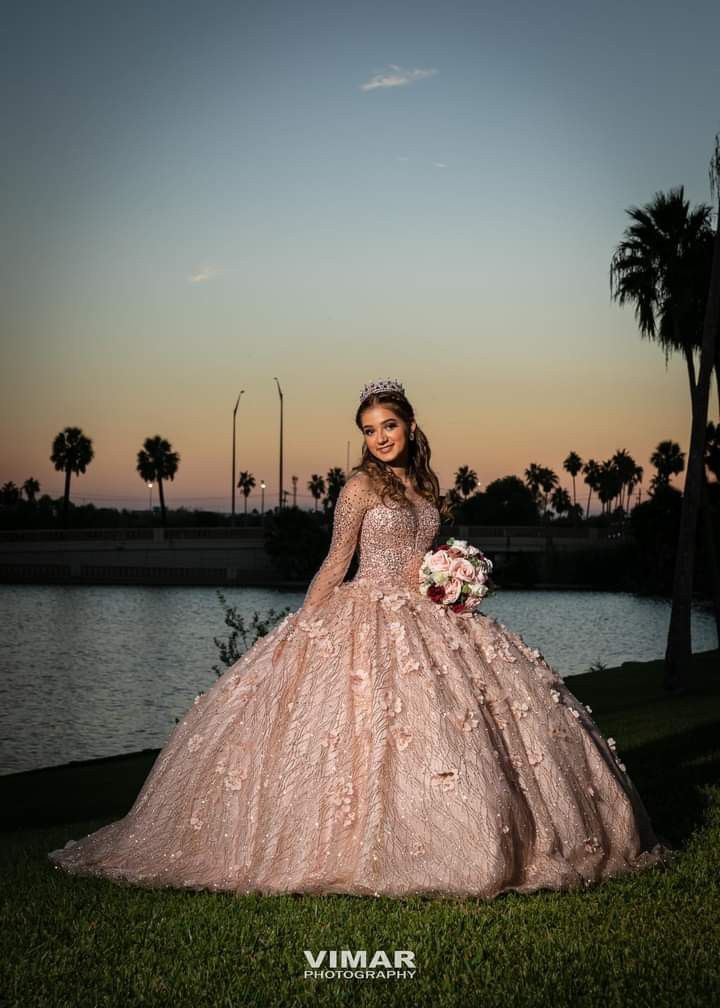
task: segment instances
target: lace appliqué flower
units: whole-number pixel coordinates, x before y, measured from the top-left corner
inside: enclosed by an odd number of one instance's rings
[[[470,732],[476,729],[479,723],[479,720],[477,716],[473,711],[466,709],[466,711],[460,722],[460,727],[463,732]]]
[[[350,674],[350,681],[353,687],[366,687],[369,683],[369,675],[367,671],[363,669],[354,669]]]
[[[224,786],[228,791],[237,792],[241,790],[244,782],[248,776],[247,772],[244,768],[233,771],[226,775],[224,782]]]
[[[412,740],[413,734],[406,728],[396,722],[392,722],[389,729],[398,750],[402,751],[406,749]]]
[[[597,836],[593,835],[584,839],[583,843],[586,851],[590,853],[602,852],[603,849]]]
[[[393,717],[402,711],[403,707],[401,698],[390,689],[384,689],[381,693],[381,700],[383,707],[388,713],[389,717]]]
[[[408,605],[409,601],[407,595],[399,592],[392,592],[381,596],[381,605],[385,608],[390,610],[396,612],[403,607]]]
[[[354,790],[352,780],[348,779],[340,784],[333,795],[330,798],[330,803],[338,809],[338,813],[344,815],[343,825],[348,826],[352,824],[356,817],[355,811],[351,808]]]

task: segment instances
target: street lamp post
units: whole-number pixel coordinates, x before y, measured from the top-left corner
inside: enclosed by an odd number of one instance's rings
[[[297,487],[298,477],[295,475],[292,476],[293,488],[293,507],[297,507]]]
[[[244,391],[242,389],[237,398],[233,412],[232,439],[232,478],[231,482],[232,486],[231,515],[231,526],[235,526],[235,497],[236,481],[235,477],[236,473],[236,415],[240,398]]]
[[[266,485],[265,481],[261,479],[261,519],[264,514],[264,497]]]
[[[280,400],[280,430],[279,453],[279,509],[282,510],[283,504],[283,396],[278,379],[275,376],[274,380],[276,381]]]
[[[149,490],[149,511],[152,516],[152,493],[153,483],[148,481],[147,486]]]

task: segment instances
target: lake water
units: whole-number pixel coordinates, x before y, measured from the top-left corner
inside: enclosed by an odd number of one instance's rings
[[[163,746],[179,718],[198,694],[217,680],[212,665],[221,665],[213,636],[226,639],[229,633],[215,588],[197,587],[0,586],[0,622],[3,644],[0,654],[0,774]],[[483,609],[540,651],[562,677],[587,672],[591,664],[617,665],[626,660],[648,660],[663,657],[670,613],[668,600],[592,591],[505,591],[484,600]],[[305,594],[247,588],[224,590],[225,597],[249,620],[254,610],[299,608]],[[716,648],[715,625],[709,610],[695,609],[692,617],[693,652]]]

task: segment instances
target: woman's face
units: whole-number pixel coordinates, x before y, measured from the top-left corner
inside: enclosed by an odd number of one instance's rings
[[[387,463],[404,466],[407,458],[409,429],[414,431],[416,424],[412,421],[409,428],[391,409],[383,405],[375,405],[367,408],[361,415],[361,423],[366,445],[373,455]]]

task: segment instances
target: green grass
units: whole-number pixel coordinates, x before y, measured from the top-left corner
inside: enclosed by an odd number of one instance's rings
[[[630,1008],[720,1004],[720,659],[717,651],[696,655],[692,689],[680,696],[667,696],[662,689],[660,663],[636,664],[566,680],[571,690],[590,707],[604,735],[616,737],[618,750],[642,796],[658,833],[681,852],[670,866],[606,881],[585,891],[505,894],[492,901],[364,898],[348,896],[242,896],[139,888],[67,875],[48,865],[46,852],[124,813],[153,762],[153,753],[0,778],[0,806],[7,812],[1,862],[2,912],[0,975],[8,1006],[199,1006],[334,1004],[528,1006]],[[304,949],[411,949],[415,954],[417,976],[402,980],[304,980]]]

